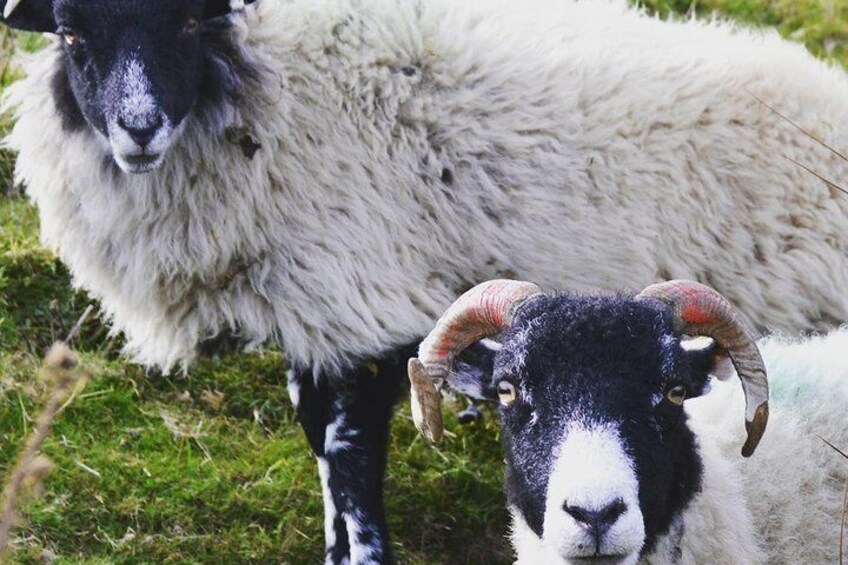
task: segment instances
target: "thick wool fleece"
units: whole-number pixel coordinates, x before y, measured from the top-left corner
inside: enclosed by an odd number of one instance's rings
[[[747,460],[738,453],[746,435],[738,416],[744,412],[744,396],[735,378],[727,382],[716,382],[708,395],[686,402],[692,428],[698,436],[704,467],[703,489],[683,514],[684,534],[679,540],[666,539],[646,563],[667,563],[672,556],[679,555],[681,564],[713,563],[731,565],[770,563],[833,563],[838,560],[840,539],[839,531],[843,493],[848,476],[848,462],[819,438],[824,438],[843,450],[848,444],[848,366],[845,362],[845,353],[848,349],[848,327],[825,336],[794,342],[776,337],[761,341],[760,345],[767,367],[772,390],[771,412],[767,431],[755,454]]]
[[[191,360],[200,341],[232,329],[252,343],[279,337],[292,361],[328,370],[421,338],[459,291],[481,280],[510,274],[562,289],[639,287],[674,276],[711,283],[762,328],[813,328],[848,319],[848,301],[841,283],[848,279],[848,201],[793,161],[836,181],[848,180],[848,166],[755,100],[761,99],[838,147],[848,145],[848,82],[844,73],[819,62],[774,34],[740,30],[721,23],[661,22],[616,2],[445,0],[262,0],[234,19],[232,42],[259,79],[247,80],[238,107],[222,108],[214,119],[189,118],[184,133],[159,170],[142,176],[124,176],[112,164],[93,131],[64,131],[49,86],[61,58],[58,48],[47,49],[23,62],[27,77],[9,88],[6,102],[18,120],[7,144],[18,152],[17,177],[41,211],[43,241],[69,265],[76,283],[100,299],[116,330],[126,332],[128,351],[141,363],[166,367]],[[225,131],[246,131],[261,147],[251,160]]]

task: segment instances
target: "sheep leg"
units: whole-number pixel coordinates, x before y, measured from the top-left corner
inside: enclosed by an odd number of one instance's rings
[[[403,389],[405,365],[409,352],[398,353],[377,361],[364,364],[346,371],[342,376],[314,375],[311,370],[293,371],[289,376],[290,394],[296,406],[297,415],[317,459],[324,493],[325,521],[326,563],[393,563],[385,516],[383,488],[387,456],[389,425],[393,406]]]

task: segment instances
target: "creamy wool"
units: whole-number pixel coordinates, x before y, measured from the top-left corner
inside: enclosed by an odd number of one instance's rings
[[[832,563],[838,561],[841,506],[848,473],[846,461],[819,438],[824,438],[843,449],[848,443],[846,416],[848,409],[848,366],[845,362],[845,353],[848,349],[848,327],[827,335],[802,341],[773,337],[759,342],[773,391],[768,430],[751,459],[743,459],[737,451],[746,434],[736,420],[745,407],[742,392],[737,382],[715,382],[711,393],[688,403],[690,426],[698,435],[704,466],[703,490],[683,513],[684,533],[678,540],[667,539],[645,563],[665,563],[679,551],[680,564]]]
[[[243,63],[255,71],[234,106],[190,117],[161,167],[145,175],[127,175],[116,169],[104,141],[88,128],[73,132],[63,129],[49,85],[62,60],[57,46],[22,60],[26,78],[9,87],[6,102],[18,120],[6,143],[18,152],[17,177],[40,210],[43,241],[69,265],[75,282],[100,300],[116,331],[126,333],[128,352],[139,362],[166,368],[191,361],[203,340],[231,331],[251,344],[279,338],[292,362],[330,371],[421,338],[458,292],[483,279],[510,275],[568,289],[640,287],[668,277],[709,282],[762,328],[809,329],[848,319],[848,299],[840,283],[848,279],[848,200],[796,163],[838,182],[848,182],[848,165],[757,101],[757,97],[837,147],[848,145],[848,79],[773,33],[747,31],[716,22],[660,22],[618,2],[447,0],[261,0],[233,18],[232,40]],[[259,148],[251,157],[243,148],[245,138]]]

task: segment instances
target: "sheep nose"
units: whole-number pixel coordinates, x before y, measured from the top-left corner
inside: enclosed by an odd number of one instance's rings
[[[163,124],[163,120],[161,114],[155,117],[150,123],[139,126],[135,123],[129,124],[123,117],[119,117],[117,121],[119,127],[128,133],[134,142],[142,148],[146,148],[153,139]]]
[[[570,505],[566,502],[563,506],[564,511],[583,527],[589,530],[596,542],[599,547],[601,539],[606,533],[627,510],[627,506],[622,500],[618,499],[598,510],[594,510]]]

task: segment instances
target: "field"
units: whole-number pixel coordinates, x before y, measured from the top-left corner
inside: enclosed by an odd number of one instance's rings
[[[76,345],[94,378],[64,409],[44,450],[57,467],[43,483],[42,491],[24,504],[11,560],[17,563],[193,563],[316,563],[322,561],[323,531],[320,490],[314,463],[286,395],[283,355],[272,347],[249,355],[200,362],[184,376],[172,377],[150,374],[120,358],[120,338],[113,338],[94,317],[85,324]],[[489,413],[483,425],[460,427],[452,416],[448,418],[449,438],[436,449],[417,437],[406,402],[398,407],[393,429],[387,487],[389,513],[396,553],[402,563],[509,563],[511,556],[506,538],[507,520],[501,489],[502,466],[497,427]],[[68,273],[57,259],[38,245],[38,216],[11,184],[12,155],[0,151],[0,478],[9,470],[37,412],[45,387],[37,375],[41,357],[52,342],[65,336],[91,301],[70,288]],[[649,0],[647,6],[663,15],[714,12],[755,25],[776,26],[788,39],[804,42],[813,53],[848,66],[848,0]],[[16,77],[7,60],[12,49],[37,49],[38,38],[1,36],[0,77],[4,86]]]

